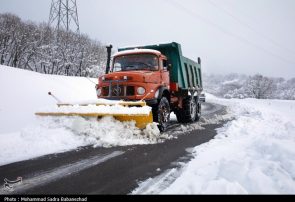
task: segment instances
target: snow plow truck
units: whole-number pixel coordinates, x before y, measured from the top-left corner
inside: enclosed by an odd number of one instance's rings
[[[170,118],[170,113],[175,112],[178,122],[185,123],[193,122],[199,120],[201,113],[201,99],[202,85],[201,58],[196,62],[183,56],[180,44],[173,42],[173,43],[135,47],[120,48],[117,53],[113,56],[112,65],[110,65],[111,58],[109,53],[105,75],[99,77],[99,83],[96,87],[98,98],[102,98],[110,100],[139,101],[144,101],[148,106],[152,107],[152,117],[153,121],[158,123],[159,128],[162,132],[167,128]]]
[[[117,53],[111,57],[111,52],[112,46],[107,47],[107,51],[108,55],[105,75],[99,77],[96,89],[98,101],[93,103],[84,103],[79,106],[95,105],[99,107],[104,106],[119,106],[124,109],[113,110],[106,112],[103,107],[101,111],[94,108],[75,111],[73,107],[76,104],[58,103],[59,111],[35,113],[38,115],[45,116],[80,116],[93,117],[112,116],[121,121],[135,121],[137,127],[143,129],[150,123],[157,122],[161,132],[165,131],[170,122],[170,113],[174,112],[179,123],[188,123],[198,121],[201,115],[201,102],[204,102],[204,97],[201,93],[203,89],[202,82],[201,59],[196,62],[183,56],[180,43],[172,42],[172,43],[123,48],[119,48]],[[138,113],[133,113],[133,111],[142,111]],[[63,110],[64,106],[68,108]],[[149,108],[150,111],[144,109]]]

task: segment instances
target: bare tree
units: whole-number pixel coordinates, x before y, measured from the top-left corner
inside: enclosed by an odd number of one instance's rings
[[[248,78],[250,79],[248,79],[246,82],[244,88],[249,97],[260,99],[264,99],[269,98],[271,97],[276,88],[276,87],[272,79],[265,77],[261,75],[258,74]]]
[[[63,30],[59,30],[59,33],[55,33],[53,29],[44,24],[37,25],[31,22],[22,22],[21,19],[14,15],[10,14],[0,14],[0,64],[39,72],[41,73],[74,76],[90,76],[95,77],[103,73],[103,67],[106,62],[106,53],[104,46],[99,42],[91,39],[86,35],[82,35],[72,32],[67,32]],[[57,42],[57,36],[59,37]]]

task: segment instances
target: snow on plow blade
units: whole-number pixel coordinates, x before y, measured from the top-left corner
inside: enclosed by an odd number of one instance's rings
[[[91,117],[95,117],[112,116],[118,120],[123,122],[128,121],[135,121],[137,128],[144,129],[149,124],[153,122],[153,118],[151,108],[147,106],[145,102],[135,102],[109,101],[105,103],[101,102],[87,103],[75,103],[77,104],[61,103],[57,104],[57,107],[51,109],[47,109],[40,112],[35,113],[35,115],[40,116],[72,116]]]

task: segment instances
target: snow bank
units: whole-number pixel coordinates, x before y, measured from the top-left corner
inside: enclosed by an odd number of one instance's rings
[[[151,178],[148,183],[155,185],[143,193],[182,194],[295,194],[295,101],[261,100],[250,99],[242,100],[229,100],[219,99],[209,95],[206,99],[211,102],[227,104],[236,118],[228,123],[223,127],[217,130],[218,134],[214,140],[195,148],[193,153],[194,157],[187,165],[183,166],[180,177],[173,180],[169,179],[172,184],[165,187],[159,186],[159,182],[151,183]],[[136,190],[141,190],[144,183]]]
[[[162,141],[166,136],[160,134],[156,124],[149,124],[145,130],[141,131],[135,126],[135,122],[120,122],[111,117],[104,117],[98,121],[95,119],[86,119],[79,117],[63,117],[59,118],[55,117],[39,118],[37,120],[34,124],[26,127],[19,132],[3,134],[0,135],[1,148],[0,149],[0,165],[4,165],[10,163],[28,159],[45,155],[47,154],[63,152],[83,146],[90,145],[103,147],[120,146],[139,144],[154,144]]]
[[[148,125],[146,129],[141,131],[135,126],[135,122],[120,122],[111,117],[105,117],[99,120],[89,118],[89,119],[78,117],[37,117],[33,114],[45,106],[56,106],[56,101],[48,96],[47,92],[51,91],[63,101],[69,102],[84,103],[84,100],[92,100],[96,103],[101,101],[96,99],[95,85],[86,78],[76,77],[68,77],[52,75],[45,75],[37,73],[4,66],[0,66],[0,89],[1,93],[0,106],[0,165],[2,165],[54,153],[62,152],[78,148],[79,147],[89,145],[107,147],[140,144],[152,144],[161,142],[169,136],[160,133],[155,123]],[[94,106],[90,106],[91,109],[102,110],[105,112],[117,110],[122,113],[138,113],[147,114],[151,111],[149,107],[145,107],[139,110],[132,108],[127,110],[118,105],[112,107]],[[75,109],[80,112],[89,110],[89,107],[83,108],[75,106],[73,107],[62,107],[58,110],[71,110]]]
[[[19,130],[31,123],[35,121],[35,117],[34,113],[39,109],[45,106],[52,106],[56,104],[56,101],[47,94],[49,91],[55,94],[59,99],[68,101],[91,100],[97,99],[96,98],[95,84],[90,81],[86,78],[76,77],[70,77],[51,75],[46,75],[34,72],[19,69],[0,65],[0,90],[1,94],[0,105],[0,137],[1,133],[14,132]],[[96,79],[92,79],[93,82],[97,82]]]

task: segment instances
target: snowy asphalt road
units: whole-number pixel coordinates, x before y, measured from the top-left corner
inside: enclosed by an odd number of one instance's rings
[[[176,162],[187,162],[191,157],[188,149],[207,142],[216,135],[215,129],[221,127],[224,123],[218,124],[204,125],[205,130],[195,130],[184,135],[178,135],[177,139],[167,140],[163,143],[151,145],[138,145],[121,147],[103,148],[84,147],[77,150],[60,154],[49,155],[35,159],[24,161],[2,166],[0,168],[0,179],[4,185],[4,178],[12,180],[20,176],[24,179],[21,183],[13,185],[13,190],[5,189],[1,185],[0,194],[128,194],[138,186],[138,183],[146,179],[160,174],[166,170],[177,166]],[[212,117],[218,114],[225,114],[225,108],[220,105],[204,103],[203,117],[208,118]],[[173,132],[179,128],[179,123],[173,122],[169,129],[168,133]]]

